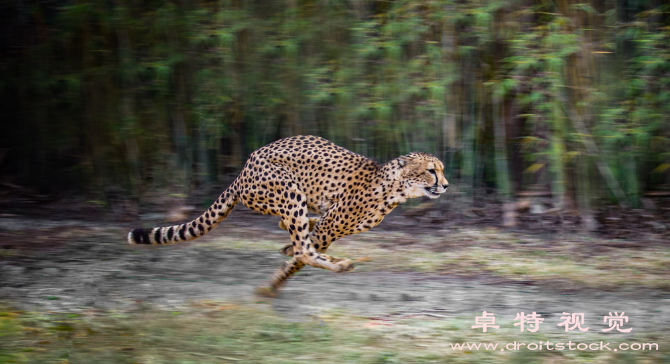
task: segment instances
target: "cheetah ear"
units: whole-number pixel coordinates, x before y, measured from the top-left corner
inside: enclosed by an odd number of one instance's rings
[[[409,158],[406,156],[400,156],[398,159],[400,167],[405,167],[409,162]]]

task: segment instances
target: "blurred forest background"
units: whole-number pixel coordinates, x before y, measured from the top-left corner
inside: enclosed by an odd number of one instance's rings
[[[4,182],[48,192],[99,193],[112,189],[138,200],[150,189],[166,189],[186,195],[203,186],[219,185],[242,167],[248,153],[274,140],[296,134],[316,134],[381,163],[409,151],[431,152],[445,162],[446,174],[456,195],[471,204],[486,198],[507,202],[524,195],[548,195],[556,208],[587,212],[596,206],[617,205],[635,208],[644,204],[644,195],[670,195],[670,6],[663,0],[513,0],[407,1],[309,0],[265,1],[38,0],[1,2],[0,13],[0,176]]]

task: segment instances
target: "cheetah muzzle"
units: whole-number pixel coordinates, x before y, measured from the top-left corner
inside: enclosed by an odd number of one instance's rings
[[[288,231],[292,242],[279,251],[291,257],[274,275],[269,287],[259,290],[260,294],[273,297],[288,278],[307,265],[343,273],[354,268],[351,260],[329,256],[325,253],[329,246],[339,238],[366,231],[380,223],[389,212],[408,199],[424,196],[434,199],[446,192],[449,185],[444,175],[444,166],[437,158],[429,154],[416,152],[401,156],[381,165],[372,160],[338,146],[320,137],[308,136],[296,136],[279,140],[259,149],[252,153],[237,178],[201,216],[184,224],[152,229],[134,229],[128,235],[129,244],[169,244],[195,239],[210,231],[226,218],[238,201],[255,211],[281,217],[279,227]],[[309,211],[320,216],[317,218],[308,218]]]

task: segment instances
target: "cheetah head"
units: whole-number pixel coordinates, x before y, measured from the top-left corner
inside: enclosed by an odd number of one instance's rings
[[[402,156],[397,159],[401,168],[400,175],[401,180],[405,182],[405,194],[410,198],[416,198],[424,195],[432,199],[438,198],[442,193],[446,192],[449,185],[448,181],[444,176],[444,166],[437,158],[429,154],[417,152],[415,152]]]

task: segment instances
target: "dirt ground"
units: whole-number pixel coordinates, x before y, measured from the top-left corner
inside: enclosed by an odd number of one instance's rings
[[[540,312],[555,330],[564,330],[556,325],[564,312],[584,312],[593,331],[607,328],[601,318],[611,312],[625,311],[635,332],[664,330],[670,323],[670,292],[660,289],[636,288],[602,291],[518,282],[499,277],[483,276],[465,277],[447,272],[397,272],[393,270],[356,271],[340,274],[308,267],[290,281],[277,299],[262,299],[253,293],[256,287],[263,286],[285,258],[276,251],[247,249],[243,246],[227,247],[231,242],[249,242],[257,239],[276,241],[277,250],[288,241],[287,234],[276,227],[277,219],[253,214],[239,206],[225,222],[205,237],[192,242],[162,247],[130,247],[125,241],[127,230],[134,224],[86,219],[58,219],[54,217],[8,216],[0,219],[0,299],[24,309],[66,312],[87,309],[125,310],[148,304],[169,309],[182,307],[192,301],[209,300],[268,305],[288,320],[302,320],[326,311],[339,311],[379,320],[423,315],[435,318],[473,318],[486,311],[511,322],[518,312]],[[412,229],[405,216],[390,217],[387,229]],[[381,238],[387,233],[382,227],[364,234]],[[415,231],[412,236],[421,238],[421,232]]]

